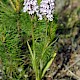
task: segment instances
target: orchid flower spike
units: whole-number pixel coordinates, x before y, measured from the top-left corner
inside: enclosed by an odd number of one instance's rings
[[[23,8],[23,12],[27,12],[31,15],[38,11],[38,7],[39,9],[37,2],[37,0],[24,0],[24,4],[23,2],[24,7]]]
[[[46,16],[46,18],[50,21],[54,20],[53,19],[54,6],[54,1],[56,0],[42,0],[40,4],[40,14],[42,14],[42,16]]]
[[[36,13],[36,15],[40,18],[37,20],[42,20],[44,15],[49,21],[53,21],[53,17],[54,9],[54,4],[55,0],[43,0],[40,2],[40,6],[38,6],[37,0],[24,0],[24,4],[22,5],[24,5],[23,10],[23,12],[27,12],[32,15],[32,14]]]

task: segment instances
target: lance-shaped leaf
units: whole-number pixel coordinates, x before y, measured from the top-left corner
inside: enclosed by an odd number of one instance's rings
[[[32,60],[33,58],[33,54],[30,46],[27,40],[27,44],[31,55]]]
[[[54,53],[52,57],[47,63],[45,66],[42,71],[41,78],[44,76],[47,70],[51,65],[56,55],[56,53]]]

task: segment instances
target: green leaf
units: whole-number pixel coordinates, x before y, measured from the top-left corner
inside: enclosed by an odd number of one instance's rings
[[[30,46],[27,40],[27,43],[31,56],[33,60],[33,54]]]
[[[42,72],[41,78],[44,76],[48,68],[49,68],[53,61],[56,55],[56,53],[54,53],[52,58],[49,60],[45,66],[45,67]]]

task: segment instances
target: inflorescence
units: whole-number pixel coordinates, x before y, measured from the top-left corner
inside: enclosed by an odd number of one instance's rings
[[[33,15],[35,12],[36,14],[39,18],[38,20],[42,20],[44,15],[49,21],[53,21],[53,17],[54,9],[54,1],[56,0],[43,0],[40,2],[40,6],[38,6],[37,0],[24,0],[24,4],[22,5],[24,5],[23,10],[23,12],[27,12],[31,15]]]
[[[26,11],[30,14],[32,15],[33,14],[38,11],[38,7],[39,8],[37,4],[37,0],[24,0],[24,4],[22,5],[24,5],[23,12],[27,12]]]

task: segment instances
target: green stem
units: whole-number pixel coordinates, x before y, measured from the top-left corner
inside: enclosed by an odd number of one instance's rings
[[[18,34],[20,34],[20,27],[19,20],[17,20],[17,26]]]
[[[33,46],[32,44],[33,48],[33,52],[35,58],[35,46],[34,35],[34,28],[33,24],[34,26],[33,21],[33,16],[31,16],[31,28],[32,36],[32,40]]]
[[[36,77],[36,80],[42,80],[38,77]]]
[[[32,38],[33,46],[32,44],[33,52],[33,61],[32,62],[34,71],[36,76],[36,80],[40,80],[40,76],[39,78],[40,74],[39,76],[39,71],[36,60],[35,47],[34,34],[34,25],[33,20],[33,16],[31,16],[31,26]]]
[[[42,57],[44,55],[45,51],[45,50],[47,47],[49,43],[47,35],[48,31],[48,22],[45,18],[46,26],[46,31],[45,38],[45,42],[42,52]]]
[[[46,23],[46,37],[47,39],[47,35],[48,31],[47,33],[48,29],[48,21],[46,20],[45,19]]]
[[[49,29],[49,34],[51,40],[52,38],[52,34],[51,36],[52,32],[52,27],[53,23],[52,21]]]
[[[34,59],[34,64],[33,65],[36,78],[36,80],[41,80],[40,77],[39,71],[36,63],[36,59]]]

